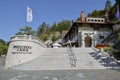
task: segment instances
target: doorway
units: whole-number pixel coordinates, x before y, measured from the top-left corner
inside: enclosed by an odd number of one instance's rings
[[[92,38],[90,36],[86,36],[85,39],[85,47],[91,47],[92,45]]]

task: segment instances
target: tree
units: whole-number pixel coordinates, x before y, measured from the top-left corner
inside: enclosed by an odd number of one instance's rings
[[[59,39],[55,36],[53,36],[52,39],[53,43],[54,42]]]
[[[105,11],[103,10],[95,10],[93,11],[91,12],[93,13],[89,13],[88,16],[89,17],[104,17]]]
[[[119,5],[119,10],[120,8],[120,0],[115,0],[116,2],[112,7],[109,12],[110,12],[110,20],[112,21],[116,21],[115,16],[115,14],[117,10],[117,5]]]
[[[48,40],[50,33],[50,29],[48,25],[44,22],[39,26],[39,28],[37,30],[37,37],[42,40],[44,41]]]
[[[6,45],[6,42],[4,40],[0,39],[0,44],[5,45]]]
[[[42,34],[38,36],[39,39],[43,41],[44,41],[48,40],[49,36],[50,35],[44,34]]]
[[[72,25],[72,21],[69,20],[62,20],[61,22],[58,23],[53,23],[53,25],[52,26],[49,26],[44,22],[39,26],[39,28],[37,29],[37,35],[39,39],[43,40],[44,41],[48,40],[48,39],[52,39],[53,41],[58,40],[60,37],[56,37],[56,36],[54,36],[56,34],[56,32],[61,32],[62,30],[68,30],[71,26]],[[54,36],[54,37],[53,36]]]
[[[72,21],[68,20],[62,20],[62,21],[58,23],[58,31],[67,30],[71,27],[72,23]]]
[[[2,55],[6,55],[8,50],[8,45],[4,40],[0,39],[0,57]]]
[[[25,35],[23,34],[31,35],[35,35],[35,31],[31,29],[33,28],[31,27],[27,26],[19,29],[21,31],[15,34],[18,35]]]
[[[54,31],[58,31],[58,27],[57,23],[54,23],[51,27],[51,29],[49,30]]]
[[[49,31],[49,26],[44,22],[43,21],[42,26],[41,24],[37,30],[37,36],[38,36],[45,33]]]
[[[115,0],[118,5],[120,5],[120,0]]]
[[[4,45],[0,45],[0,57],[2,55],[6,55],[8,50],[8,46]]]
[[[106,2],[105,8],[105,12],[106,10],[108,13],[111,8],[112,7],[111,2],[112,1],[108,0]]]

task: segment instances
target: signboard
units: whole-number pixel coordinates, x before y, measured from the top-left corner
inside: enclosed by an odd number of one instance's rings
[[[13,45],[12,49],[13,47],[13,51],[12,54],[32,54],[32,50],[31,52],[32,46],[22,45]]]

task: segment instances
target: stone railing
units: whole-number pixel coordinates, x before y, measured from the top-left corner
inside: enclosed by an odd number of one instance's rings
[[[36,42],[40,44],[41,46],[46,47],[44,43],[38,38],[30,35],[18,35],[11,37],[11,38],[10,42],[19,40],[23,40]]]

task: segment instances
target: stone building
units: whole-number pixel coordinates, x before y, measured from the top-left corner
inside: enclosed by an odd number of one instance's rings
[[[84,12],[82,10],[81,20],[77,21],[75,21],[71,27],[68,32],[64,37],[62,41],[63,43],[64,44],[68,42],[70,40],[73,46],[78,47],[90,47],[99,45],[103,45],[102,42],[102,40],[103,42],[105,38],[110,35],[113,31],[113,27],[115,23],[106,22],[105,18],[97,18],[87,17],[84,19],[83,20],[84,16]]]

